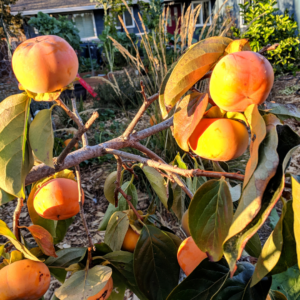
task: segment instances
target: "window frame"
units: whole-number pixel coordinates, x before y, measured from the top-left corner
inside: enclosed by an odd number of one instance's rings
[[[192,1],[192,9],[194,10],[196,5],[202,4],[204,3],[202,2],[208,2],[209,4],[209,17],[210,19],[208,23],[207,22],[207,26],[210,26],[212,23],[212,16],[211,18],[212,13],[212,9],[211,0],[199,0],[195,1]],[[202,5],[201,10],[199,14],[199,15],[201,18],[202,24],[197,24],[194,26],[199,27],[203,27],[206,21],[207,20],[203,20],[203,5]]]
[[[131,17],[132,21],[132,24],[134,25],[127,26],[125,20],[125,12],[122,13],[122,17],[124,24],[128,30],[129,27],[129,29],[131,28],[135,28],[135,24],[134,19],[132,15],[134,14],[133,7],[130,7],[131,11],[131,14],[129,13]],[[122,29],[122,25],[120,26],[116,26],[116,29]]]
[[[93,36],[82,38],[79,39],[84,42],[87,41],[94,39],[98,39],[97,32],[96,24],[95,19],[94,12],[92,11],[90,12],[84,12],[72,13],[72,19],[75,24],[75,26],[77,29],[76,24],[74,17],[75,14],[79,14],[83,13],[88,14],[86,13],[92,14],[93,27],[94,31],[94,36]]]

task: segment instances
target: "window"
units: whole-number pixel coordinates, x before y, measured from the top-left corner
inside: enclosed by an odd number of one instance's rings
[[[196,9],[199,4],[203,4],[202,5],[198,18],[198,19],[196,23],[196,27],[202,27],[205,23],[208,18],[209,18],[209,20],[206,25],[210,25],[211,23],[211,1],[209,0],[205,1],[200,1],[192,2],[192,8],[195,9]]]
[[[73,13],[72,18],[75,23],[76,28],[79,30],[79,35],[82,40],[88,39],[95,38],[97,37],[96,33],[94,16],[93,13],[77,13],[79,14],[74,14]]]
[[[134,20],[133,20],[132,16],[128,10],[127,10],[123,12],[123,17],[122,17],[124,24],[126,27],[127,28],[134,28],[135,26]],[[121,25],[122,26],[118,18],[117,20],[117,24],[116,28],[119,29],[121,29]],[[133,14],[133,8],[129,8],[131,9],[131,13]]]

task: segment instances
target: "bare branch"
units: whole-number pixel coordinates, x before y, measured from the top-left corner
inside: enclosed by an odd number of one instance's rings
[[[69,153],[62,164],[56,169],[49,167],[44,164],[41,164],[37,166],[34,166],[26,178],[25,184],[27,185],[31,184],[56,172],[73,167],[79,164],[83,161],[93,158],[103,156],[105,153],[105,148],[119,149],[127,147],[131,147],[134,142],[142,140],[154,134],[170,127],[173,123],[173,117],[156,125],[131,135],[127,141],[124,141],[122,137],[119,137],[107,142],[98,145],[92,146],[88,146],[79,150]]]
[[[21,241],[20,237],[19,220],[19,219],[23,205],[23,198],[19,198],[18,197],[17,202],[18,200],[17,205],[14,212],[13,223],[13,232],[19,242]]]
[[[263,54],[264,52],[271,51],[275,50],[279,45],[279,43],[276,43],[272,45],[270,44],[269,44],[265,46],[260,50],[259,51],[260,54]]]
[[[147,109],[154,101],[158,99],[158,94],[156,94],[147,99],[144,90],[144,86],[142,80],[141,82],[142,92],[144,99],[144,101],[142,105],[137,113],[134,118],[128,126],[126,130],[124,131],[123,135],[123,139],[126,140],[127,140],[129,136],[132,132],[134,128],[144,113]]]
[[[83,122],[77,110],[76,103],[76,98],[72,98],[71,101],[72,101],[73,113],[75,114],[81,125],[82,126],[79,126],[80,129],[83,125]],[[85,132],[82,137],[83,147],[86,147],[88,144],[88,140],[87,135]]]
[[[130,159],[134,161],[138,161],[142,163],[151,167],[156,168],[180,175],[186,177],[196,177],[203,176],[215,178],[220,178],[223,176],[227,178],[232,179],[243,181],[244,179],[244,175],[235,173],[218,172],[202,170],[200,169],[195,169],[187,170],[183,169],[159,162],[145,158],[140,156],[117,150],[111,149],[106,148],[105,151],[110,154],[116,155]]]
[[[82,198],[81,178],[79,165],[78,164],[75,168],[76,176],[78,184],[79,201],[80,213],[83,224],[88,238],[89,246],[90,247],[96,251],[96,250],[93,244],[89,230],[87,224],[84,213],[83,205],[82,200],[83,196]]]
[[[72,149],[75,145],[80,139],[84,133],[88,131],[91,126],[94,122],[99,116],[98,112],[94,112],[90,118],[86,123],[86,124],[79,129],[76,134],[59,156],[56,160],[54,164],[56,169],[62,164],[66,156],[70,153]]]

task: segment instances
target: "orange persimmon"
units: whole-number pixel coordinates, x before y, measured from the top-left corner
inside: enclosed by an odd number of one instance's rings
[[[79,206],[78,199],[79,201],[78,185],[76,181],[70,179],[64,178],[58,178],[47,181],[39,187],[34,196],[33,204],[34,208],[38,214],[42,217],[46,219],[57,220],[64,220],[72,217],[76,215],[79,211]],[[82,200],[84,203],[84,194],[82,189]]]
[[[89,297],[88,300],[104,300],[108,299],[113,289],[113,281],[111,276],[110,278],[107,282],[103,289],[98,293],[96,295],[92,296]]]
[[[63,148],[67,147],[67,146],[70,142],[72,139],[68,139],[64,141],[64,147]],[[79,144],[77,142],[74,146],[76,150],[79,148]]]
[[[50,284],[50,280],[51,276],[48,267],[43,263],[27,259],[23,260],[17,261],[7,266],[0,270],[0,300],[36,300],[41,298],[45,294],[48,289]]]
[[[184,272],[187,276],[207,257],[206,253],[202,252],[198,247],[194,241],[192,237],[189,237],[183,241],[180,245],[178,249],[177,255],[177,259],[180,266]]]
[[[134,252],[136,245],[140,236],[138,233],[136,233],[129,225],[129,227],[126,233],[122,246],[122,250],[130,252]]]
[[[244,112],[249,105],[254,104],[260,105],[266,100],[272,88],[274,81],[274,71],[269,61],[265,57],[258,53],[250,51],[243,51],[229,54],[221,59],[217,64],[213,70],[210,82],[210,94],[214,102],[223,110],[235,112]]]
[[[17,79],[24,89],[37,93],[44,93],[53,92],[61,89],[70,84],[75,78],[78,71],[78,58],[73,48],[69,45],[67,41],[60,37],[53,35],[45,35],[26,40],[18,46],[14,52],[12,59],[12,67]]]
[[[189,144],[193,152],[201,157],[212,160],[219,161],[228,161],[236,158],[242,155],[247,148],[249,140],[248,132],[246,126],[238,121],[224,118],[204,118],[199,123],[193,132],[189,139]]]

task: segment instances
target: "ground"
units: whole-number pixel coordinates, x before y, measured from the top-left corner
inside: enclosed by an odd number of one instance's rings
[[[98,229],[99,224],[103,217],[107,207],[108,203],[103,194],[103,188],[106,177],[112,171],[116,169],[116,163],[114,159],[104,162],[102,160],[100,166],[96,161],[88,165],[81,168],[83,188],[85,195],[85,199],[84,208],[90,231],[92,235],[93,242],[101,242],[104,238],[104,232],[99,232]],[[287,76],[283,76],[276,79],[274,87],[268,101],[274,101],[277,103],[291,103],[296,104],[300,110],[300,96],[297,92],[300,87],[300,73],[297,73],[296,77]],[[80,217],[77,215],[74,222],[69,229],[64,241],[57,245],[61,248],[78,247],[87,245],[87,240],[83,226]],[[104,121],[104,128],[109,137],[109,131],[113,135],[118,133],[115,127],[112,127],[113,124],[122,124],[119,128],[121,134],[122,128],[126,126],[134,114],[134,111],[127,113],[121,111],[116,114],[114,114],[108,119]],[[171,213],[161,210],[159,214],[167,226],[174,230],[181,238],[184,238],[179,222]],[[10,228],[12,228],[13,214],[16,205],[16,201],[13,201],[0,207],[0,219],[7,223]],[[294,154],[289,170],[292,174],[300,174],[300,150]],[[149,204],[149,195],[138,190],[138,209],[145,210]],[[31,223],[25,202],[20,218],[20,226],[29,226]],[[58,281],[53,278],[49,290],[45,296],[45,300],[50,300],[54,291],[59,285]],[[271,231],[271,229],[267,221],[259,233],[262,240],[265,241]],[[285,121],[300,135],[300,122],[292,119]],[[137,131],[149,126],[149,116],[145,115],[138,125]],[[66,125],[59,116],[55,117],[57,129],[66,127]],[[93,108],[92,102],[88,101],[84,106],[84,110],[91,112]],[[96,144],[94,132],[89,132],[89,138]],[[28,232],[21,230],[26,238],[31,236]],[[133,299],[129,291],[124,299]],[[277,209],[280,214],[280,206],[278,205]],[[0,236],[0,243],[4,241]],[[11,91],[15,90],[15,83],[14,87]],[[57,134],[61,134],[60,130]],[[288,194],[288,190],[284,193]]]

